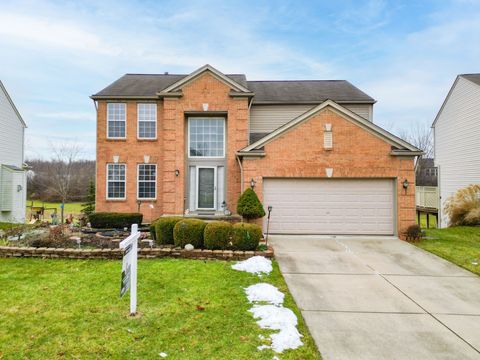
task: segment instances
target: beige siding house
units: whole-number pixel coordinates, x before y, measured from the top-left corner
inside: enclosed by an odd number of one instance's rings
[[[7,92],[0,80],[0,222],[25,222],[26,194],[26,176],[24,166],[24,133],[26,125]]]
[[[438,180],[440,203],[439,215],[440,227],[448,227],[448,218],[443,210],[446,200],[459,189],[475,183],[480,183],[480,74],[464,74],[457,77],[432,125],[434,136],[434,152],[435,164],[438,168]]]

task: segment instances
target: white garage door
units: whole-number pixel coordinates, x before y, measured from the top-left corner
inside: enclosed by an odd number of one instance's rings
[[[270,234],[367,234],[390,235],[394,234],[394,211],[393,180],[376,179],[271,179],[264,179],[264,206],[273,206],[270,222]]]

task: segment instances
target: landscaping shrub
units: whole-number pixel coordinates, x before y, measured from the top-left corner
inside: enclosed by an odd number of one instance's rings
[[[204,221],[196,219],[185,219],[176,223],[173,233],[174,235],[174,244],[179,247],[184,248],[188,244],[192,244],[196,248],[201,248],[203,245],[203,241],[204,231],[206,224]]]
[[[163,217],[155,220],[155,234],[157,243],[164,245],[170,244],[174,244],[174,228],[176,224],[184,218],[182,217]]]
[[[475,184],[459,190],[453,195],[447,199],[446,204],[444,209],[449,219],[449,226],[472,225],[476,225],[480,224],[480,184]]]
[[[150,236],[152,240],[156,240],[156,230],[155,226],[156,220],[154,221],[152,221],[149,227],[149,230]]]
[[[422,231],[420,226],[416,224],[412,225],[411,225],[407,228],[405,232],[405,236],[407,241],[415,241],[419,240],[422,236]]]
[[[247,188],[240,197],[238,202],[237,209],[237,213],[244,218],[249,220],[252,219],[256,219],[265,216],[265,211],[262,205],[253,189]]]
[[[233,246],[235,250],[244,250],[242,251],[256,250],[263,235],[261,227],[255,224],[238,223],[233,225]]]
[[[93,228],[122,228],[126,227],[130,228],[134,224],[140,225],[144,216],[140,213],[125,213],[103,212],[98,212],[90,215],[89,220]]]
[[[215,250],[222,250],[226,249],[231,246],[232,241],[233,231],[233,227],[231,223],[223,221],[216,221],[208,223],[207,224],[204,231],[204,245],[206,249]]]

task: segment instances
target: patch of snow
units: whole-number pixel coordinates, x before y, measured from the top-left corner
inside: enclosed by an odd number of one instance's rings
[[[267,283],[257,283],[259,284],[252,285],[245,289],[246,294],[248,299],[251,303],[254,302],[267,302],[274,305],[279,305],[283,304],[284,298],[284,294],[281,292],[274,286]]]
[[[258,338],[261,340],[265,340],[265,337],[264,336],[260,334],[259,336],[258,334]]]
[[[166,353],[162,352],[158,354],[160,355],[159,356],[163,358],[166,358],[168,355]]]
[[[262,256],[255,256],[246,260],[238,262],[237,264],[232,265],[232,268],[239,271],[245,271],[250,273],[259,274],[259,275],[263,273],[268,274],[272,271],[272,261]]]
[[[255,319],[260,319],[256,322],[260,327],[266,329],[279,330],[279,332],[271,335],[272,344],[271,347],[275,352],[280,353],[287,349],[295,349],[303,345],[303,343],[300,339],[302,335],[298,331],[296,327],[297,323],[297,317],[291,310],[282,306],[268,305],[256,305],[251,309],[249,310],[253,315]]]
[[[270,349],[271,347],[272,346],[265,345],[261,345],[256,348],[260,351],[266,349]]]

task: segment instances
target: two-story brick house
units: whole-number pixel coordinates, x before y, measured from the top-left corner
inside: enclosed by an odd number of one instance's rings
[[[235,213],[238,197],[246,187],[253,186],[265,206],[273,206],[270,228],[273,233],[383,234],[395,234],[415,221],[414,188],[414,159],[421,151],[373,123],[373,99],[346,81],[247,81],[246,75],[226,75],[207,65],[188,75],[157,74],[127,74],[93,96],[97,109],[97,211],[142,212],[147,221],[165,215],[223,215],[227,209]]]

